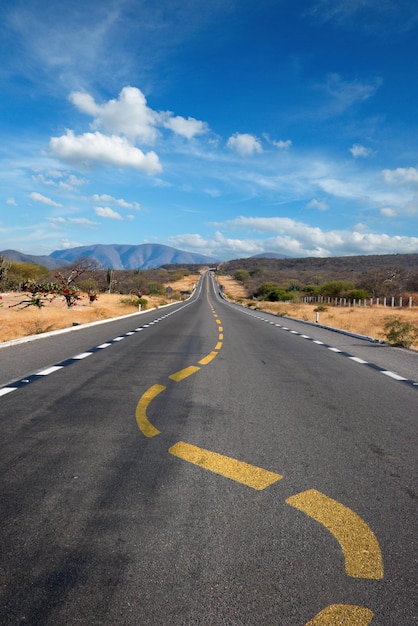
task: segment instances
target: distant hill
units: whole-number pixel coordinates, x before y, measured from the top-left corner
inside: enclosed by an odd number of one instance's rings
[[[248,258],[255,259],[267,258],[272,259],[284,259],[291,258],[289,256],[272,252],[266,252],[259,254]]]
[[[0,256],[1,256],[11,261],[37,264],[48,268],[49,269],[55,269],[61,266],[67,264],[63,262],[58,262],[54,260],[51,256],[46,255],[42,256],[24,254],[15,250],[9,250],[0,251]]]
[[[296,258],[290,257],[274,258],[261,256],[236,259],[224,262],[219,265],[219,269],[226,273],[232,274],[239,269],[245,269],[250,272],[261,268],[264,272],[280,273],[289,278],[302,278],[306,280],[309,275],[311,280],[314,275],[321,276],[323,280],[332,280],[340,278],[348,279],[356,277],[365,272],[376,270],[399,271],[418,270],[418,254],[396,254],[366,255],[335,257],[312,257]]]
[[[54,251],[48,256],[27,255],[14,250],[4,250],[0,255],[10,260],[24,262],[40,264],[52,269],[72,263],[81,257],[95,260],[103,268],[111,268],[116,270],[129,269],[151,269],[170,264],[215,264],[219,262],[213,257],[187,252],[171,247],[159,244],[151,244],[129,245],[118,244],[112,245],[98,244],[89,246],[84,246]]]

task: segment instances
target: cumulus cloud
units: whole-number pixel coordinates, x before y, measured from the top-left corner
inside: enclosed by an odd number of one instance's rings
[[[317,209],[321,211],[325,211],[329,208],[328,204],[323,201],[320,201],[316,199],[312,199],[307,205],[308,208],[313,208]]]
[[[418,169],[412,167],[407,168],[397,168],[393,170],[385,169],[381,172],[386,183],[397,183],[406,184],[410,183],[417,184],[418,182]]]
[[[208,132],[208,127],[206,123],[195,119],[191,117],[186,119],[180,116],[176,116],[174,117],[169,117],[164,123],[164,127],[170,129],[175,133],[188,139],[192,139],[194,136],[202,134]]]
[[[153,144],[157,136],[156,126],[160,116],[147,106],[147,102],[142,90],[128,86],[123,88],[117,99],[112,99],[104,104],[97,104],[91,95],[87,93],[77,92],[71,93],[69,97],[78,110],[92,116],[94,120],[91,125],[93,129],[102,129],[111,134],[124,135],[133,141],[138,140],[147,144]]]
[[[111,208],[109,207],[96,207],[95,209],[95,213],[99,216],[105,218],[120,220],[123,220],[122,216]]]
[[[50,206],[57,207],[61,207],[62,205],[43,195],[37,192],[33,192],[28,196],[33,200]]]
[[[263,151],[262,146],[259,140],[254,136],[250,134],[244,133],[236,133],[228,139],[227,143],[227,147],[236,152],[241,156],[250,156],[255,153],[260,153]]]
[[[13,206],[17,206],[17,204],[14,198],[11,197],[6,200],[6,204]]]
[[[63,161],[79,167],[85,167],[92,164],[106,164],[115,166],[132,168],[150,175],[160,173],[162,168],[156,153],[152,151],[145,154],[139,149],[134,146],[124,137],[104,135],[98,132],[76,136],[73,131],[67,130],[66,135],[50,138],[50,148],[53,155]]]
[[[349,150],[354,158],[358,158],[361,157],[365,158],[372,155],[374,153],[371,149],[364,146],[360,144],[353,144],[353,145]]]
[[[181,116],[174,116],[172,112],[161,112],[155,111],[148,106],[146,98],[140,89],[130,86],[126,86],[121,91],[118,97],[103,104],[97,104],[90,94],[81,92],[74,92],[70,94],[69,98],[79,111],[91,115],[94,119],[91,125],[93,130],[102,129],[106,132],[113,134],[126,136],[132,141],[138,141],[150,145],[154,144],[159,134],[158,128],[160,127],[168,129],[180,136],[190,139],[197,135],[202,134],[208,131],[207,124],[192,117],[185,118]]]
[[[250,256],[255,248],[265,251],[275,252],[297,257],[319,257],[338,256],[385,253],[418,253],[418,237],[398,236],[393,236],[383,233],[370,233],[362,229],[325,231],[318,227],[314,227],[287,217],[275,217],[271,218],[257,217],[241,217],[223,223],[223,228],[253,233],[250,238],[234,239],[235,250],[247,248],[247,253],[243,256]],[[207,253],[220,255],[224,248],[221,239],[207,241]],[[270,235],[266,237],[255,238],[256,233]]]

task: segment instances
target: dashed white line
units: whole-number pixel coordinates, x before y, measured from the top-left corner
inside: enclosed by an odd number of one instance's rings
[[[55,365],[57,366],[52,366],[41,371],[37,372],[37,375],[42,376],[46,376],[59,370],[63,368],[63,366]]]
[[[85,352],[78,355],[71,357],[72,359],[76,360],[80,360],[85,358],[91,355],[93,353],[91,352]]]
[[[362,359],[358,357],[353,356],[349,356],[348,358],[360,364],[368,364],[368,361]]]
[[[394,372],[386,370],[382,370],[381,373],[385,375],[398,381],[406,381],[407,379],[399,375]]]

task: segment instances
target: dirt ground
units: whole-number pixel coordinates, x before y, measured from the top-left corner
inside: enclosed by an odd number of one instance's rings
[[[242,301],[243,305],[250,306],[255,309],[306,321],[319,323],[323,325],[381,340],[385,340],[385,332],[384,327],[388,319],[393,316],[399,316],[402,320],[418,326],[418,307],[393,308],[381,306],[338,307],[326,304],[326,311],[315,312],[316,304],[303,304],[288,302],[284,303],[266,302],[248,300],[245,288],[231,277],[227,276],[219,276],[218,281],[223,287],[225,296],[233,301]],[[418,350],[418,340],[411,346],[414,350]]]
[[[14,306],[25,298],[25,294],[18,293],[0,294],[0,343],[23,337],[95,321],[129,314],[137,311],[138,307],[122,302],[128,297],[118,294],[99,294],[98,300],[90,304],[85,296],[74,308],[68,309],[64,299],[56,298],[42,308]],[[247,298],[247,292],[242,285],[229,276],[219,276],[217,279],[228,299],[256,309],[311,322],[318,322],[323,325],[355,333],[376,339],[385,340],[384,326],[389,317],[396,316],[418,326],[418,307],[404,308],[378,307],[340,307],[328,306],[326,311],[315,313],[316,304],[255,302]],[[181,299],[180,291],[191,291],[200,275],[190,275],[170,285],[173,290],[172,296],[144,296],[148,300],[147,309],[157,307]],[[418,350],[418,341],[412,345],[413,350]]]
[[[55,298],[50,301],[46,301],[44,307],[40,308],[32,306],[24,308],[24,300],[29,299],[25,293],[2,293],[0,297],[0,343],[28,336],[69,327],[75,324],[83,324],[104,319],[121,316],[137,312],[139,307],[126,303],[130,296],[118,294],[99,294],[97,300],[90,303],[86,295],[79,300],[73,308],[68,308],[64,298]],[[162,296],[143,296],[148,301],[147,309],[156,307],[185,298],[179,292],[186,290],[191,291],[198,280],[199,275],[190,275],[174,283],[166,284],[173,289],[173,293]]]

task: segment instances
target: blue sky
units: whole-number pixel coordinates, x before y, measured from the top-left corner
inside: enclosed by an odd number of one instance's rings
[[[114,244],[160,243],[226,260],[272,251],[294,257],[314,257],[418,252],[418,14],[416,0],[162,0],[95,1],[3,0],[0,10],[0,250],[13,249],[32,254],[48,254],[54,250],[97,243]]]

